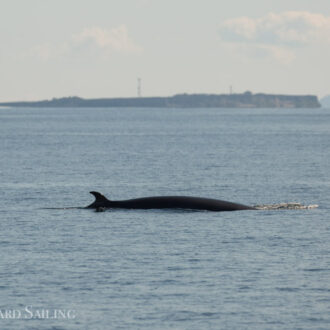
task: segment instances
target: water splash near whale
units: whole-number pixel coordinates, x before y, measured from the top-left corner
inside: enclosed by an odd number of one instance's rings
[[[258,210],[296,210],[309,209],[313,209],[318,208],[318,204],[304,205],[298,202],[290,202],[288,203],[269,204],[265,204],[255,205],[254,208]]]

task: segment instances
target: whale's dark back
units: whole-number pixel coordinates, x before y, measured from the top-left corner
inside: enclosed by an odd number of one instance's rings
[[[253,207],[221,200],[198,197],[184,196],[162,196],[148,197],[118,201],[112,201],[107,199],[99,193],[95,192],[91,192],[96,198],[95,202],[86,207],[89,208],[112,208],[135,209],[188,209],[197,210],[220,211],[226,211],[247,210],[254,209]]]

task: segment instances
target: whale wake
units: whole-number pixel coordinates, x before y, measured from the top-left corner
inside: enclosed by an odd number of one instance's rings
[[[302,209],[313,209],[318,208],[318,205],[317,204],[305,205],[302,204],[297,202],[291,202],[287,203],[269,204],[267,204],[255,205],[254,208],[260,210],[289,210],[293,209],[297,210]]]

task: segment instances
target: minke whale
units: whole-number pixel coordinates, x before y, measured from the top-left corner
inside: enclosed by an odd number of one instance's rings
[[[90,193],[95,196],[95,201],[85,208],[94,209],[98,211],[115,208],[120,209],[180,209],[195,210],[220,211],[256,210],[256,208],[241,204],[221,200],[198,197],[184,196],[157,196],[115,201],[108,199],[99,192],[91,191]]]

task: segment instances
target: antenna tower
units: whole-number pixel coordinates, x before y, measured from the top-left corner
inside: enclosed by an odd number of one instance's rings
[[[141,97],[141,78],[137,78],[137,96],[140,97]]]

